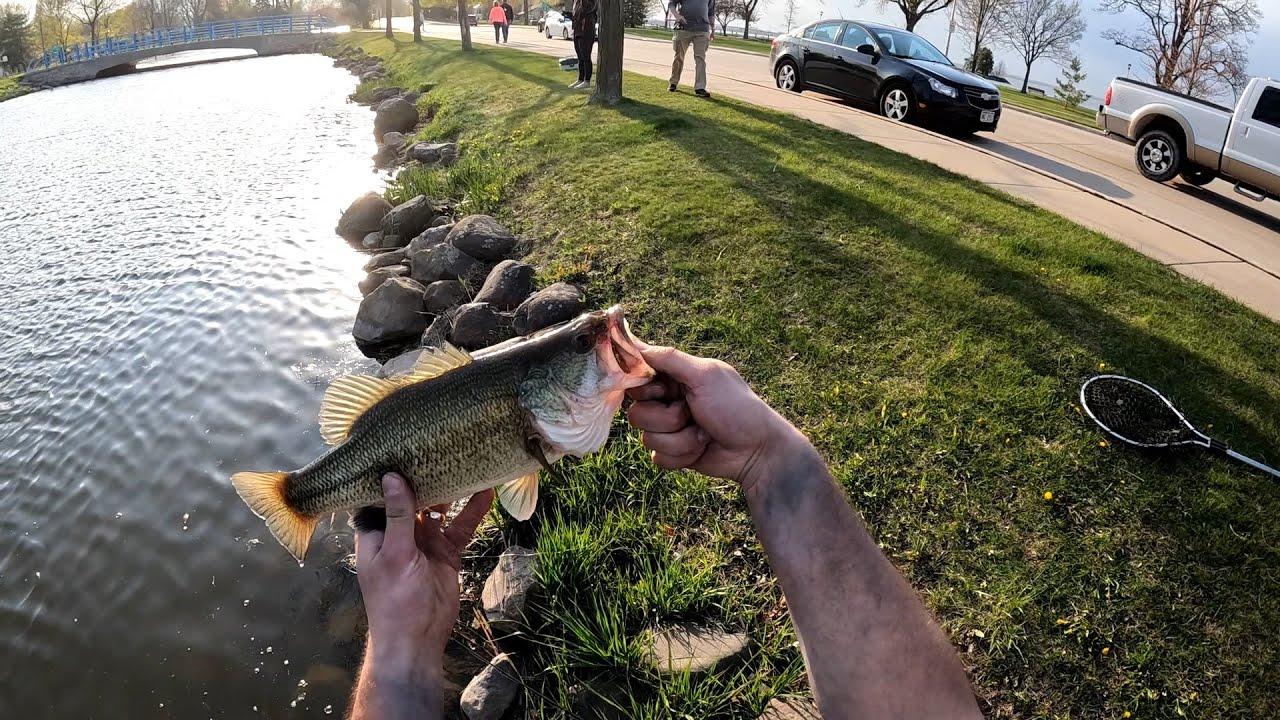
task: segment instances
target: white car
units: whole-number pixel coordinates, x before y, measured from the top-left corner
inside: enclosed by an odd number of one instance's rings
[[[564,40],[569,40],[573,39],[573,35],[572,20],[570,16],[553,10],[547,12],[544,24],[544,34],[547,39],[558,37]]]

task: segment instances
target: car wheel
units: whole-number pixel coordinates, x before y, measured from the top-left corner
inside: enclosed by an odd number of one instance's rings
[[[562,39],[566,41],[570,39],[569,34],[567,28],[563,29],[562,30]]]
[[[1179,173],[1179,177],[1185,182],[1197,187],[1206,185],[1218,177],[1217,172],[1209,168],[1199,165],[1191,164]]]
[[[792,61],[784,59],[778,63],[775,69],[775,78],[776,86],[781,89],[794,92],[801,92],[803,88],[799,78],[799,74],[796,65]]]
[[[900,122],[908,121],[912,117],[914,101],[910,90],[907,86],[900,84],[895,84],[886,89],[880,98],[880,111],[882,115],[892,120]]]
[[[1183,152],[1179,143],[1165,130],[1153,130],[1144,134],[1139,140],[1136,147],[1135,158],[1138,169],[1144,177],[1157,182],[1166,182],[1173,179],[1180,172],[1183,161]]]

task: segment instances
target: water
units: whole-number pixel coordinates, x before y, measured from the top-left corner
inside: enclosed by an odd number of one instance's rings
[[[314,546],[306,567],[300,569],[239,500],[227,481],[233,470],[295,468],[323,451],[315,419],[323,390],[332,376],[371,366],[350,341],[362,258],[331,232],[342,206],[379,183],[370,170],[372,113],[344,102],[354,80],[318,55],[241,60],[128,76],[28,95],[0,106],[0,500],[0,718],[283,718],[316,716],[346,705],[360,616],[351,575],[337,564],[350,543],[340,524]]]

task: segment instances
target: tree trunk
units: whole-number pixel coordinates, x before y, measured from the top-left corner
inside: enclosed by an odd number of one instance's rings
[[[742,36],[744,40],[749,40],[749,30],[750,20],[744,20],[744,25],[743,36]]]
[[[393,0],[386,0],[385,7],[385,36],[389,39],[393,38],[392,22],[393,6]]]
[[[524,0],[523,4],[524,24],[526,26],[530,25],[530,19],[529,2],[528,0]]]
[[[1026,72],[1024,76],[1024,80],[1022,84],[1021,91],[1025,95],[1028,91],[1029,79],[1030,71],[1032,66],[1032,62],[1026,62]]]
[[[613,105],[622,100],[623,29],[621,0],[599,0],[598,6],[600,30],[598,60],[595,70],[596,84],[591,100],[595,104]]]
[[[422,17],[422,10],[420,0],[412,0],[413,16],[413,34],[415,43],[422,43],[421,31]]]
[[[904,13],[905,17],[905,29],[909,32],[913,32],[916,25],[921,19],[922,15],[912,13]]]
[[[470,51],[472,48],[471,39],[467,17],[466,0],[457,0],[457,4],[458,22],[460,27],[461,47],[463,51]]]

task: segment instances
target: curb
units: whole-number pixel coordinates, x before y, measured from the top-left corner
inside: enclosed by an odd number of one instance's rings
[[[709,49],[724,52],[728,52],[755,57],[767,60],[769,53],[764,53],[725,47],[717,47],[713,39]],[[638,35],[631,34],[624,32],[624,37],[635,40],[667,44],[671,41],[662,39]]]
[[[1036,111],[1022,108],[1002,102],[1002,108],[1034,116],[1073,128],[1094,133],[1100,135],[1106,135],[1102,131],[1092,126],[1077,123]]]

